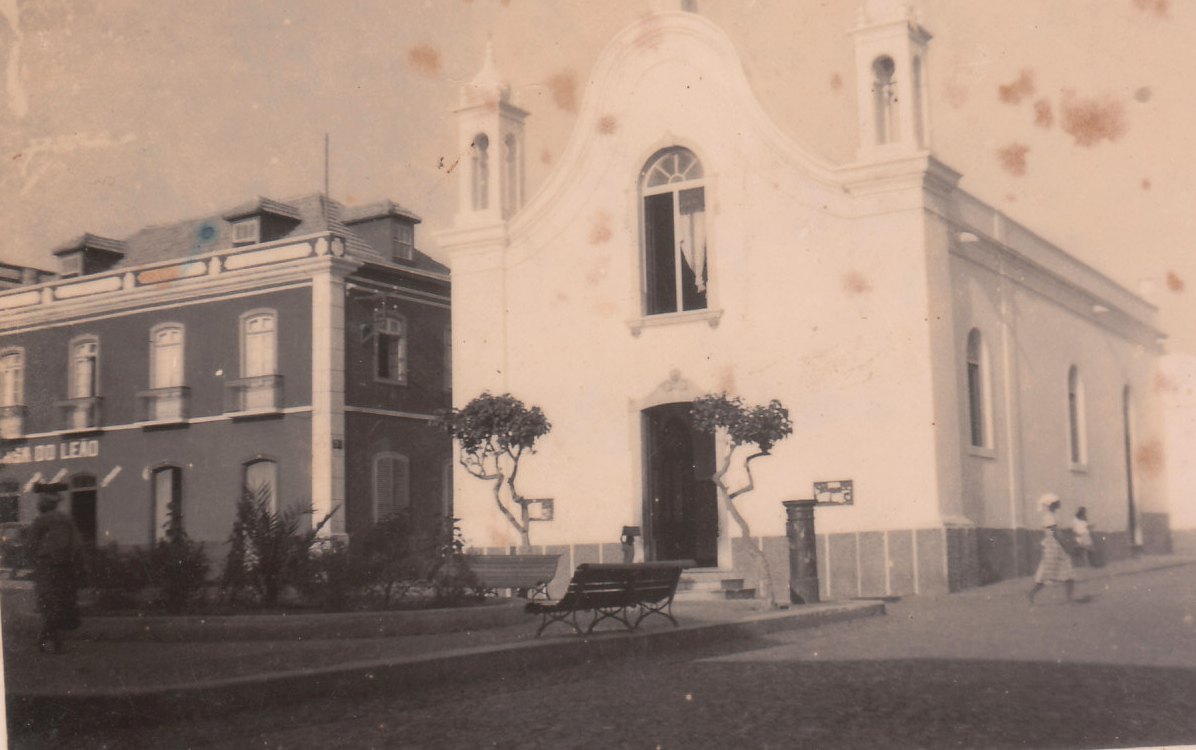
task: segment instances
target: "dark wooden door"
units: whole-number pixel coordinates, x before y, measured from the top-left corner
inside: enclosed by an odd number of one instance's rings
[[[717,566],[718,515],[716,489],[711,479],[714,469],[714,437],[694,430],[687,403],[655,407],[647,412],[648,478],[645,514],[650,542],[650,555],[657,560],[692,559],[701,567]]]
[[[70,515],[84,542],[89,545],[96,545],[98,528],[97,515],[97,491],[95,487],[95,478],[89,475],[78,475],[71,480],[70,505]]]

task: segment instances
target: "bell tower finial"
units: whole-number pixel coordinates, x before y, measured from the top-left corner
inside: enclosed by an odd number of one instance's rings
[[[481,68],[472,80],[461,86],[460,108],[456,110],[460,155],[458,168],[459,194],[456,225],[473,225],[504,221],[518,211],[524,200],[524,170],[525,160],[524,121],[528,113],[512,104],[511,88],[499,72],[495,59],[492,39],[488,39]]]

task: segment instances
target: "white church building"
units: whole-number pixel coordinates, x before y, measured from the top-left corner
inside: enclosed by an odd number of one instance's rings
[[[586,561],[618,561],[621,527],[640,526],[645,559],[688,559],[727,576],[751,578],[753,566],[743,544],[762,545],[783,592],[788,574],[783,501],[815,497],[815,482],[851,491],[823,494],[815,515],[820,583],[823,597],[883,596],[954,590],[1033,572],[1041,535],[1037,497],[1057,492],[1068,514],[1086,505],[1111,558],[1170,548],[1166,481],[1147,459],[1163,438],[1162,417],[1151,391],[1162,341],[1153,306],[957,186],[961,175],[933,156],[926,81],[931,37],[906,11],[872,0],[854,31],[858,109],[859,148],[854,163],[835,165],[805,150],[764,114],[728,36],[699,13],[671,12],[648,16],[615,36],[593,69],[571,140],[545,184],[524,200],[525,120],[490,57],[476,79],[464,87],[456,118],[464,161],[455,224],[438,237],[453,269],[453,395],[459,407],[481,392],[508,393],[542,408],[554,427],[519,471],[524,495],[554,499],[552,520],[533,524],[532,544],[562,555],[562,571]],[[742,541],[709,480],[722,443],[693,429],[688,407],[694,397],[721,391],[758,404],[777,398],[790,410],[794,434],[753,465],[755,490],[738,501],[756,537]],[[454,509],[474,547],[509,547],[519,539],[495,507],[490,485],[457,468]]]

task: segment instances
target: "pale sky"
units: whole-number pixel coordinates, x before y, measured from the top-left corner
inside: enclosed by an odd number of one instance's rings
[[[391,198],[424,216],[416,241],[435,255],[433,233],[452,221],[456,178],[440,166],[456,159],[453,115],[461,85],[479,70],[487,38],[528,119],[529,194],[535,192],[565,147],[593,65],[609,38],[646,12],[680,6],[679,0],[375,0],[333,3],[310,0],[0,0],[0,228],[0,260],[54,268],[53,249],[85,231],[121,239],[143,226],[222,211],[258,194],[282,199],[323,189],[323,133],[332,134],[331,195],[348,204]],[[1186,0],[913,0],[920,21],[933,34],[928,67],[933,151],[962,174],[965,188],[1160,307],[1170,350],[1196,352],[1196,83],[1196,2]],[[851,162],[856,145],[853,47],[858,0],[698,0],[699,11],[732,36],[757,95],[780,127],[808,150],[833,163]]]

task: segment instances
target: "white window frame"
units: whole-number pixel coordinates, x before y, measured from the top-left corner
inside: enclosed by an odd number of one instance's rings
[[[1073,364],[1068,370],[1067,391],[1067,439],[1069,468],[1074,471],[1086,471],[1088,462],[1086,428],[1086,403],[1084,382],[1077,366]]]
[[[0,407],[16,407],[25,405],[25,350],[21,347],[7,347],[0,350]],[[15,366],[10,363],[15,362]]]
[[[240,340],[240,372],[242,378],[270,376],[278,374],[278,358],[279,320],[276,310],[263,308],[248,311],[240,316],[239,324]],[[249,330],[250,324],[254,321],[268,318],[272,321],[271,336],[271,359],[269,371],[265,372],[250,372],[249,349],[250,336],[254,335]]]
[[[474,138],[471,144],[471,165],[472,169],[471,176],[472,208],[476,211],[483,211],[489,208],[489,187],[490,183],[489,166],[489,137],[484,133],[479,132]]]
[[[68,395],[69,399],[98,398],[100,394],[100,341],[98,336],[90,334],[73,337],[69,342],[68,379]],[[94,347],[90,358],[92,362],[90,383],[84,394],[79,379],[78,365],[88,358],[78,356],[77,351],[89,345]]]
[[[993,457],[995,452],[991,379],[991,367],[988,350],[983,334],[979,328],[972,328],[969,332],[965,345],[965,379],[964,388],[967,404],[966,419],[969,453],[985,457]],[[980,419],[980,443],[976,442],[977,430],[973,420],[978,412]],[[978,380],[976,393],[973,391],[972,374],[973,366]]]
[[[182,468],[178,465],[164,464],[153,469],[150,479],[151,484],[152,516],[151,520],[152,524],[150,542],[155,543],[167,539],[166,524],[169,519],[169,504],[172,500],[178,505],[180,524],[185,523],[182,512],[183,497],[182,492]],[[170,486],[170,496],[164,500],[160,495],[159,476],[166,476]]]
[[[388,313],[377,316],[375,320],[374,355],[374,379],[379,382],[402,385],[407,385],[409,372],[408,353],[409,326],[406,317],[396,313]],[[398,371],[390,376],[380,375],[383,336],[397,339],[394,366]]]
[[[382,513],[379,480],[379,470],[383,462],[394,461],[403,467],[402,475],[405,484],[401,493],[397,492],[398,486],[392,486],[392,496],[389,500],[392,512],[411,507],[411,463],[408,457],[401,453],[390,451],[375,453],[371,463],[371,483],[372,517],[375,524],[387,515]],[[404,501],[400,506],[400,500]]]
[[[235,246],[259,244],[261,236],[261,220],[259,216],[255,216],[235,221],[232,226],[233,235],[232,242]]]
[[[656,151],[644,164],[640,178],[639,204],[641,231],[640,256],[641,278],[641,310],[644,317],[706,315],[712,310],[710,260],[710,230],[706,208],[709,204],[708,180],[703,162],[694,151],[684,146],[675,145]],[[648,199],[662,194],[672,194],[672,211],[674,304],[671,310],[651,310],[652,292],[649,282],[650,268],[654,261],[650,254],[649,218],[647,208]],[[686,263],[682,246],[684,237],[681,204],[682,193],[701,189],[703,203],[702,218],[702,252],[701,273],[704,277],[704,289],[699,289],[704,295],[704,305],[686,310],[683,268]],[[663,184],[650,184],[657,169],[666,159],[684,154],[693,160],[682,174],[672,173]],[[696,176],[690,177],[686,175],[696,169]],[[694,275],[698,275],[699,269],[694,269]]]
[[[150,331],[150,389],[156,389],[181,387],[185,385],[185,350],[186,338],[184,325],[176,322],[169,322],[156,325]],[[174,346],[178,348],[177,364],[173,372],[164,372],[163,368],[164,362],[162,358],[164,350]],[[162,344],[159,339],[171,333],[177,333],[178,339],[176,343]]]
[[[394,233],[393,245],[395,258],[408,261],[413,260],[414,256],[414,226],[408,223],[399,221],[394,223]]]
[[[278,461],[272,457],[260,455],[241,462],[240,478],[242,491],[257,489],[249,484],[251,467],[258,465],[269,465],[272,469],[272,476],[269,483],[271,489],[269,507],[271,512],[277,513],[280,506],[279,501],[279,478],[281,474]]]

